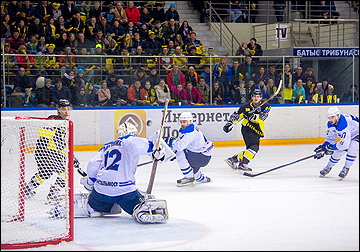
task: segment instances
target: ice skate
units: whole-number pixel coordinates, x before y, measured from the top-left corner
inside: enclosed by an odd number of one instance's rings
[[[31,190],[31,189],[29,185],[25,184],[24,194],[25,194],[24,198],[27,199],[29,199],[36,195],[36,192]]]
[[[320,176],[318,177],[324,177],[325,176],[331,171],[332,167],[330,167],[326,166],[325,168],[320,171]],[[339,175],[340,177],[340,174]]]
[[[347,175],[349,171],[349,168],[343,167],[343,169],[341,171],[338,176],[339,176],[339,180],[343,180]]]
[[[65,219],[66,217],[66,208],[61,204],[57,204],[56,206],[52,208],[46,213],[50,215],[50,217],[48,218],[52,218]]]
[[[60,188],[57,186],[53,186],[51,185],[49,193],[48,192],[47,198],[48,202],[44,204],[55,204],[59,201],[63,199],[63,197],[64,196],[60,195]]]
[[[189,186],[195,186],[195,179],[193,178],[184,178],[177,180],[177,185],[178,187]]]
[[[239,162],[238,154],[235,154],[235,155],[226,159],[225,160],[225,161],[230,167],[231,168],[235,170],[239,169],[238,168],[237,162],[238,164]]]
[[[240,163],[238,167],[239,170],[249,171],[253,171],[252,170],[248,165],[241,162]]]
[[[206,183],[211,182],[211,178],[205,176],[204,179],[200,180],[195,180],[198,182],[202,183]]]

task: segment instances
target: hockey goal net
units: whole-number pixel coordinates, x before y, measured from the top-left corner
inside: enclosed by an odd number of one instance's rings
[[[22,117],[1,117],[1,249],[7,249],[26,248],[43,246],[73,240],[73,123],[69,120]],[[26,188],[33,183],[31,194]],[[51,189],[57,184],[61,185],[56,187],[56,191]]]

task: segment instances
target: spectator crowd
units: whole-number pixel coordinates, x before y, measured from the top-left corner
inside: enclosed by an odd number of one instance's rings
[[[217,55],[212,47],[205,49],[200,40],[196,39],[196,32],[187,21],[180,22],[180,17],[174,4],[164,11],[164,2],[146,1],[133,2],[91,1],[94,5],[75,4],[84,1],[64,1],[64,3],[53,3],[49,1],[11,1],[2,5],[2,35],[4,52],[14,56],[2,56],[7,64],[5,71],[13,73],[9,84],[14,86],[8,95],[5,107],[40,107],[55,106],[60,99],[67,99],[75,106],[155,106],[164,104],[165,99],[169,99],[171,105],[206,104],[241,104],[250,100],[251,92],[256,88],[261,89],[264,99],[268,98],[276,91],[282,79],[284,90],[271,102],[275,103],[332,102],[334,87],[325,79],[318,85],[312,68],[303,69],[299,65],[293,73],[289,65],[285,66],[284,74],[273,66],[268,69],[258,65],[260,59],[255,56],[262,56],[262,49],[255,38],[251,38],[249,42],[244,41],[235,55],[240,57],[229,63],[227,57]]]

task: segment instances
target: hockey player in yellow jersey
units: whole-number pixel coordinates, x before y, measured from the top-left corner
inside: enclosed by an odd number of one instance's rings
[[[223,130],[227,133],[231,131],[234,124],[241,121],[242,126],[241,131],[244,140],[246,145],[246,150],[232,156],[224,160],[232,169],[238,170],[253,171],[248,165],[250,161],[254,158],[259,149],[260,138],[264,137],[264,123],[268,116],[271,107],[267,102],[260,106],[262,98],[262,93],[260,89],[255,89],[252,94],[251,101],[243,104],[240,108],[231,115],[229,121],[224,125]]]

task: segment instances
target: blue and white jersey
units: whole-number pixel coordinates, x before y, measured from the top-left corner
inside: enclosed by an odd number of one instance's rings
[[[182,127],[179,131],[180,135],[177,139],[172,142],[172,148],[176,150],[177,151],[181,151],[185,149],[189,150],[189,151],[197,153],[201,153],[207,156],[209,156],[213,154],[214,150],[214,146],[213,142],[207,140],[203,133],[193,124],[191,124],[183,130]]]
[[[99,193],[109,196],[119,196],[136,190],[135,181],[135,175],[140,155],[152,153],[153,143],[144,138],[135,137],[132,135],[126,135],[128,136],[120,137],[114,141],[106,144],[99,151],[95,157],[88,163],[87,170],[88,176],[94,183],[94,189]]]
[[[338,125],[334,126],[329,121],[327,125],[328,128],[326,138],[324,143],[325,145],[329,143],[331,144],[335,144],[334,149],[341,150],[346,150],[350,147],[350,142],[353,140],[359,141],[359,118],[355,116],[347,114],[341,114],[337,124]],[[337,136],[341,138],[339,142],[335,143],[337,139]]]

